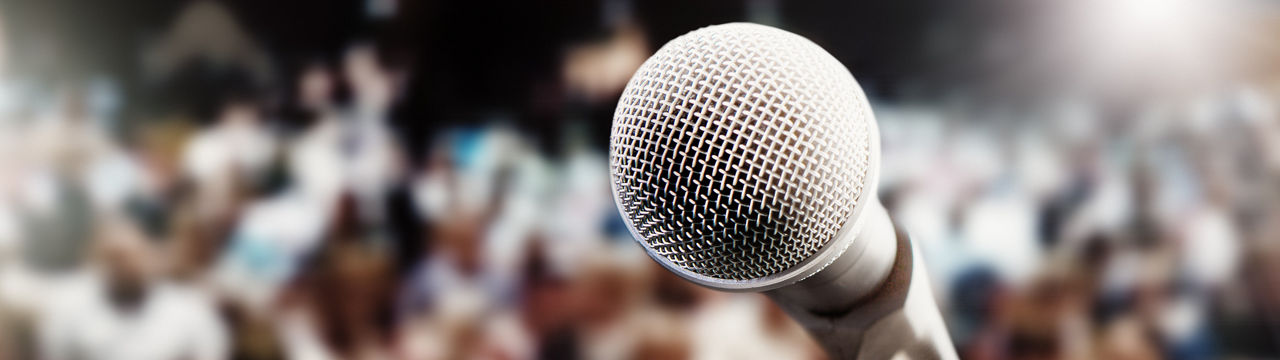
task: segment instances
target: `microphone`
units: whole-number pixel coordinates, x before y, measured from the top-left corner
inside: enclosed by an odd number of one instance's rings
[[[613,194],[627,227],[652,259],[683,278],[711,289],[734,292],[763,292],[801,324],[833,358],[956,358],[955,352],[929,288],[923,265],[907,236],[897,230],[876,196],[880,158],[878,129],[865,94],[848,70],[835,58],[805,37],[771,27],[742,22],[700,28],[668,42],[646,61],[632,76],[617,105],[611,132],[609,156]]]

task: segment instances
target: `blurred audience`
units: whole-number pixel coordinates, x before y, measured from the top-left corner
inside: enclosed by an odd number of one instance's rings
[[[106,218],[96,222],[93,253],[84,274],[79,274],[48,296],[48,301],[39,321],[40,357],[50,359],[80,359],[91,358],[114,359],[226,359],[230,353],[227,329],[219,316],[211,294],[183,286],[168,283],[162,277],[154,242],[127,220]]]
[[[826,357],[805,333],[762,295],[718,293],[689,284],[654,263],[630,239],[611,199],[607,156],[590,130],[611,120],[582,109],[609,107],[650,50],[644,22],[616,20],[602,35],[564,46],[551,85],[528,95],[536,110],[552,112],[556,142],[505,120],[514,115],[496,110],[481,123],[434,127],[428,141],[410,141],[396,124],[433,121],[453,125],[457,119],[400,119],[414,70],[378,36],[352,41],[333,59],[315,55],[277,72],[269,48],[218,2],[196,1],[179,13],[168,34],[142,56],[148,78],[177,77],[186,62],[208,62],[249,75],[215,83],[212,113],[190,108],[124,127],[90,104],[91,85],[72,81],[55,83],[50,101],[10,104],[0,115],[0,216],[0,359],[817,359]],[[934,103],[876,101],[885,154],[880,193],[895,219],[919,244],[960,356],[969,359],[1139,359],[1272,358],[1280,356],[1280,192],[1280,124],[1276,86],[1240,84],[1186,101],[1155,97],[1124,106],[1076,99],[1006,111],[974,99]],[[392,2],[378,2],[378,15],[397,11]]]

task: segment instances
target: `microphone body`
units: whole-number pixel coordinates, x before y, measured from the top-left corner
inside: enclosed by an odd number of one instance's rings
[[[610,165],[613,194],[628,228],[653,260],[685,279],[713,289],[736,292],[763,292],[805,328],[833,358],[871,358],[953,359],[957,358],[932,294],[918,253],[907,236],[897,229],[876,196],[880,158],[878,128],[865,95],[848,70],[825,50],[801,36],[767,26],[736,23],[701,28],[666,43],[636,71],[620,98],[611,132]]]
[[[907,235],[894,226],[878,202],[870,212],[867,226],[859,236],[875,245],[862,254],[847,253],[818,274],[793,284],[764,292],[767,296],[807,330],[833,359],[888,359],[900,356],[911,359],[956,359],[955,350],[938,309],[920,256]]]

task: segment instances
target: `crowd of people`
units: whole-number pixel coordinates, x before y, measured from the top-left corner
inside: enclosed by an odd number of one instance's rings
[[[253,71],[235,73],[243,82],[220,81],[210,118],[177,117],[124,127],[98,104],[95,88],[75,82],[51,87],[54,100],[18,104],[3,123],[0,187],[0,358],[79,359],[291,359],[760,358],[814,358],[820,352],[796,325],[761,297],[718,294],[681,281],[647,259],[628,237],[611,201],[605,156],[581,130],[565,129],[566,149],[555,160],[541,152],[527,134],[505,125],[466,126],[440,131],[420,162],[390,123],[404,92],[400,69],[391,66],[378,42],[354,41],[332,62],[321,58],[306,64],[278,90],[255,91]],[[584,97],[601,100],[647,56],[641,37],[624,27],[612,38],[579,47],[565,56],[565,81]],[[201,57],[209,37],[191,32],[236,26],[215,3],[197,2],[177,20],[166,46],[152,52],[148,72],[181,74],[181,59]],[[286,93],[294,96],[289,114],[272,111],[268,98]],[[225,52],[257,65],[252,45],[235,45]],[[233,28],[228,43],[253,44]]]
[[[879,113],[885,139],[885,160],[886,181],[881,193],[899,225],[910,231],[922,250],[952,334],[965,358],[1196,359],[1226,356],[1267,357],[1276,356],[1275,277],[1268,264],[1275,262],[1277,241],[1277,143],[1279,132],[1272,94],[1245,87],[1189,101],[1152,105],[1117,111],[1080,103],[1065,103],[1015,123],[958,121],[938,108],[891,108],[890,113]]]
[[[500,122],[441,128],[425,150],[409,147],[390,122],[404,101],[403,69],[388,64],[377,42],[353,41],[336,61],[307,62],[270,95],[236,88],[221,93],[209,118],[159,119],[128,128],[110,120],[111,98],[87,81],[54,86],[50,101],[0,102],[0,359],[764,359],[813,359],[826,357],[802,329],[762,295],[716,293],[682,280],[649,260],[622,223],[611,196],[607,154],[592,133],[570,123],[557,130],[564,148],[549,156],[532,134]],[[1276,91],[1242,86],[1189,100],[1171,100],[1117,110],[1080,100],[1018,112],[975,111],[934,104],[873,101],[885,151],[879,193],[895,222],[918,244],[957,351],[965,359],[1134,359],[1280,356],[1280,270],[1280,130]],[[561,85],[590,102],[609,103],[649,51],[636,24],[625,24],[604,40],[567,52]],[[285,125],[267,99],[289,93],[298,119]],[[3,83],[1,97],[22,87]],[[580,121],[608,124],[608,117]]]

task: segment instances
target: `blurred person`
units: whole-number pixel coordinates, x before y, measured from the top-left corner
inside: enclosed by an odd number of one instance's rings
[[[338,134],[337,144],[344,158],[349,182],[351,187],[373,214],[366,214],[378,220],[385,205],[381,197],[391,187],[400,183],[404,172],[405,158],[401,151],[400,142],[390,126],[391,112],[400,96],[400,79],[396,69],[384,66],[384,61],[373,44],[358,44],[349,48],[344,56],[342,67],[344,79],[351,85],[353,101]]]
[[[440,299],[430,312],[418,314],[407,320],[400,337],[405,357],[418,359],[488,358],[511,359],[580,359],[579,334],[575,331],[577,303],[570,280],[552,270],[539,239],[531,239],[523,249],[518,301],[510,306],[495,305],[485,299],[481,293],[466,289]]]
[[[276,359],[285,354],[285,346],[277,330],[274,304],[297,274],[306,258],[322,239],[322,231],[326,224],[324,207],[298,202],[295,197],[276,195],[249,197],[247,186],[231,181],[236,203],[220,216],[209,220],[201,216],[198,206],[201,199],[193,196],[180,198],[173,215],[168,261],[170,274],[174,279],[218,294],[222,301],[223,313],[233,331],[232,354],[238,359]]]
[[[1135,197],[1130,187],[1134,182],[1127,178],[1129,171],[1109,168],[1096,171],[1087,190],[1079,188],[1066,191],[1054,200],[1054,204],[1062,207],[1056,209],[1062,212],[1047,212],[1043,215],[1053,215],[1046,219],[1057,223],[1053,233],[1046,232],[1043,236],[1052,238],[1053,242],[1060,251],[1079,254],[1088,246],[1087,241],[1092,240],[1091,235],[1097,232],[1122,232],[1138,220],[1134,218],[1137,214],[1133,201]],[[1041,227],[1048,231],[1048,227]],[[1069,199],[1079,196],[1074,200]]]
[[[204,197],[201,212],[217,213],[230,204],[222,204],[221,200],[229,196],[233,182],[241,182],[256,187],[263,182],[276,157],[278,141],[274,133],[265,122],[257,103],[245,94],[232,94],[225,99],[211,125],[201,130],[190,139],[183,152],[184,174],[193,180],[197,193]]]
[[[342,181],[348,170],[340,163],[343,159],[329,137],[332,126],[340,121],[333,98],[334,80],[328,68],[320,62],[309,64],[299,75],[296,101],[309,118],[307,131],[286,144],[288,153],[279,157],[289,180],[282,191],[244,199],[242,206],[232,207],[231,218],[211,228],[196,221],[189,225],[187,250],[201,253],[211,249],[217,257],[213,270],[215,281],[240,306],[252,314],[265,315],[278,294],[296,274],[305,258],[323,242],[326,229],[336,214],[342,191],[349,186]],[[241,193],[250,193],[243,182],[228,182]],[[220,247],[209,248],[207,241],[226,242],[225,251]]]
[[[370,238],[369,229],[360,221],[356,201],[352,195],[344,195],[334,214],[321,246],[308,262],[278,303],[278,312],[274,315],[278,325],[279,336],[284,342],[285,351],[290,358],[311,359],[390,359],[395,357],[395,325],[393,299],[392,269],[386,249]]]
[[[284,99],[280,113],[284,133],[290,136],[295,142],[299,136],[319,122],[338,116],[340,109],[340,95],[345,95],[340,79],[334,72],[332,61],[326,56],[309,56],[301,62],[290,78],[291,83],[281,93],[293,97],[288,99]],[[294,144],[289,144],[291,149]]]
[[[527,243],[526,254],[522,270],[520,302],[518,306],[519,316],[527,337],[524,341],[533,342],[536,358],[547,359],[559,358],[563,359],[580,358],[579,337],[574,330],[575,320],[573,316],[576,309],[573,299],[574,290],[570,276],[555,271],[550,264],[544,249],[539,245],[544,243],[537,238]]]
[[[1011,313],[1009,303],[1012,299],[1009,289],[1000,282],[998,275],[989,269],[977,267],[958,275],[949,303],[951,313],[948,317],[948,327],[955,338],[959,353],[963,358],[978,359],[996,359],[1004,357],[1007,350]]]
[[[177,358],[217,360],[228,358],[227,332],[207,294],[161,280],[159,272],[158,255],[150,240],[130,221],[117,217],[108,217],[97,224],[92,266],[82,276],[51,296],[49,310],[39,319],[41,358],[53,360],[64,359],[173,359]]]
[[[159,260],[166,278],[173,282],[217,297],[220,313],[231,333],[228,354],[238,359],[263,359],[278,358],[281,349],[268,321],[266,305],[270,300],[260,284],[274,280],[283,282],[263,273],[249,273],[244,277],[236,277],[235,266],[250,263],[266,266],[278,260],[258,254],[249,261],[244,240],[255,222],[261,222],[259,203],[247,179],[239,175],[239,171],[227,171],[201,188],[180,172],[181,164],[175,153],[164,149],[181,148],[187,129],[177,121],[146,128],[139,153],[147,162],[148,189],[131,203],[130,212],[140,216],[157,236],[163,238],[163,255]]]
[[[1189,214],[1179,222],[1178,230],[1180,247],[1188,274],[1196,285],[1212,290],[1222,286],[1236,276],[1242,248],[1239,230],[1231,213],[1230,196],[1226,187],[1231,186],[1220,179],[1220,174],[1205,174],[1206,189],[1203,202],[1197,208],[1189,209]]]
[[[38,353],[37,315],[29,311],[0,302],[0,358],[9,359],[37,359]]]
[[[1232,209],[1233,217],[1240,228],[1242,240],[1247,246],[1260,230],[1266,220],[1266,213],[1276,191],[1270,182],[1269,148],[1278,113],[1274,101],[1263,91],[1252,85],[1243,85],[1230,94],[1230,112],[1232,121],[1227,126],[1222,137],[1239,138],[1225,146],[1227,152],[1222,157],[1222,161],[1230,164],[1224,167],[1232,174],[1229,178],[1230,198],[1227,202]]]
[[[573,283],[575,327],[582,357],[590,359],[630,359],[642,352],[646,341],[655,340],[643,336],[653,334],[649,328],[656,326],[671,326],[664,330],[669,333],[688,332],[687,323],[664,321],[665,315],[646,305],[644,276],[647,268],[642,263],[617,261],[607,250],[601,249],[579,259],[583,264],[572,279]],[[677,342],[676,346],[689,346]],[[688,351],[676,351],[677,355]],[[647,349],[655,352],[661,349]]]
[[[259,315],[267,314],[276,300],[303,268],[308,257],[322,247],[342,212],[343,197],[324,202],[290,193],[249,199],[222,223],[196,223],[197,231],[189,233],[187,248],[193,252],[188,255],[199,257],[207,255],[204,250],[213,251],[216,259],[208,275],[217,289],[238,306]]]
[[[642,290],[650,299],[646,306],[652,309],[635,311],[650,319],[637,329],[638,338],[634,353],[639,358],[673,358],[696,359],[820,359],[826,357],[814,340],[777,306],[757,294],[728,294],[716,292],[692,283],[642,257],[645,286]]]
[[[546,232],[552,265],[560,271],[574,271],[574,267],[581,263],[580,258],[588,256],[605,240],[605,226],[610,217],[617,216],[611,192],[607,156],[589,147],[584,127],[572,127],[566,130],[563,154],[557,163],[553,182],[548,188],[543,213],[538,219],[541,223],[541,230]],[[526,173],[519,173],[512,176],[530,175]]]
[[[446,312],[448,308],[440,308],[452,303],[451,296],[471,296],[482,307],[495,306],[510,300],[512,290],[510,281],[494,271],[485,261],[483,236],[489,222],[487,216],[459,214],[436,224],[430,237],[431,241],[424,250],[426,255],[410,271],[402,284],[398,302],[399,312],[402,316],[411,317],[425,314]]]
[[[779,308],[758,294],[731,294],[715,292],[684,280],[635,252],[628,244],[599,244],[577,260],[582,263],[572,279],[573,302],[569,310],[577,336],[570,337],[579,343],[582,358],[594,359],[668,358],[676,359],[824,359],[823,352],[801,327],[792,320]]]
[[[314,119],[320,119],[330,115],[337,110],[335,100],[335,94],[337,83],[331,68],[323,61],[316,60],[305,65],[297,80],[298,106]]]
[[[0,216],[10,241],[0,251],[0,306],[13,313],[18,325],[12,329],[20,334],[30,321],[49,312],[51,301],[61,289],[74,282],[90,254],[93,241],[93,223],[98,216],[98,211],[106,207],[96,195],[94,169],[119,155],[116,145],[82,108],[83,102],[73,88],[55,102],[56,107],[34,122],[16,128],[13,159],[12,177],[6,189],[1,190]]]
[[[1012,304],[1008,351],[1011,359],[1089,359],[1094,348],[1090,334],[1087,296],[1080,288],[1081,284],[1068,268],[1059,267],[1055,269],[1051,266],[1050,270],[1030,284],[1025,293],[1020,294]]]
[[[552,215],[538,203],[544,196],[536,185],[528,186],[537,174],[520,166],[538,166],[513,160],[511,150],[519,149],[513,138],[501,128],[482,131],[461,131],[442,143],[414,184],[414,201],[428,232],[418,245],[419,257],[411,259],[401,289],[399,302],[400,312],[405,316],[434,311],[435,303],[455,292],[475,293],[484,299],[486,306],[506,306],[513,302],[528,241],[544,228],[529,228],[546,223]],[[559,272],[563,270],[553,251],[546,254],[547,265]],[[554,250],[552,240],[546,237],[539,249]],[[537,159],[530,156],[516,159]]]
[[[695,347],[685,328],[684,320],[673,316],[655,316],[649,325],[644,328],[636,335],[640,340],[635,349],[631,358],[638,359],[695,359],[694,354]]]
[[[560,71],[562,79],[571,97],[580,97],[589,102],[606,102],[614,100],[621,92],[632,75],[649,55],[648,42],[642,29],[636,24],[624,22],[611,31],[610,35],[601,41],[591,42],[574,46],[565,54]]]
[[[309,65],[304,69],[297,82],[298,103],[303,112],[305,128],[301,134],[291,142],[288,156],[290,172],[300,193],[305,196],[327,201],[341,188],[344,174],[341,154],[334,138],[341,122],[334,100],[335,80],[333,72],[321,62]]]
[[[89,239],[94,210],[108,208],[113,204],[101,203],[97,185],[104,179],[94,172],[103,164],[119,155],[119,149],[104,129],[100,128],[85,110],[84,100],[77,89],[71,87],[58,100],[48,114],[29,127],[25,135],[27,163],[24,167],[16,204],[21,215],[21,231],[25,238],[22,248],[25,261],[36,270],[58,272],[75,269],[82,261]]]
[[[173,279],[201,286],[211,286],[211,271],[224,250],[226,244],[232,236],[232,232],[238,213],[226,214],[211,220],[200,216],[197,198],[192,195],[174,199],[177,204],[172,205],[172,211],[164,215],[169,223],[164,255],[166,273]]]
[[[687,326],[691,326],[689,343],[691,359],[823,359],[824,354],[817,344],[798,324],[793,321],[779,308],[761,295],[729,294],[716,294],[705,303]]]
[[[21,202],[21,229],[24,239],[20,247],[25,265],[40,272],[61,273],[75,269],[81,265],[89,243],[91,228],[85,224],[91,223],[94,215],[91,197],[83,182],[76,179],[51,174],[42,176],[32,174],[38,178],[29,179],[24,195],[29,197],[28,202]]]
[[[130,155],[135,164],[136,187],[131,191],[122,207],[137,218],[140,226],[150,234],[157,236],[168,236],[172,232],[171,223],[182,201],[192,198],[194,190],[190,180],[184,175],[182,155],[186,142],[196,130],[194,126],[184,121],[173,119],[163,119],[142,127],[133,135],[135,139],[130,150]]]
[[[312,202],[329,202],[340,190],[352,193],[360,204],[359,215],[363,220],[380,231],[379,241],[387,242],[386,246],[396,249],[395,274],[400,277],[414,264],[420,252],[420,241],[424,234],[412,187],[406,175],[411,171],[402,136],[392,127],[394,111],[401,97],[403,69],[393,64],[380,52],[380,45],[370,42],[358,41],[347,46],[336,69],[318,61],[307,66],[298,80],[298,102],[311,119],[307,128],[292,146],[290,160],[299,195]],[[337,83],[344,83],[349,91],[349,102],[340,104],[335,101]]]
[[[1200,359],[1209,358],[1213,351],[1211,340],[1207,335],[1208,328],[1205,319],[1207,308],[1204,297],[1186,286],[1180,276],[1185,269],[1178,269],[1178,264],[1173,256],[1150,256],[1138,271],[1138,278],[1134,288],[1134,303],[1133,314],[1156,344],[1163,358],[1178,359]]]
[[[82,185],[93,210],[115,209],[121,207],[138,186],[137,165],[122,142],[114,136],[122,129],[113,128],[104,105],[95,103],[93,82],[72,81],[65,84],[53,98],[48,109],[44,109],[45,113],[32,124],[23,138],[15,139],[26,143],[28,169],[74,180]],[[99,93],[111,91],[102,89]]]
[[[172,246],[176,260],[172,269],[178,276],[223,289],[237,301],[250,303],[253,308],[261,309],[269,301],[257,285],[265,281],[279,281],[274,277],[250,271],[239,271],[246,267],[252,269],[243,256],[255,244],[244,239],[257,240],[249,230],[263,217],[257,215],[263,196],[269,175],[278,164],[278,140],[274,131],[265,123],[257,101],[233,86],[228,92],[213,123],[198,131],[186,142],[182,156],[182,178],[186,184],[181,194],[164,201],[169,212],[166,216],[174,225],[169,231],[175,242]],[[272,260],[259,255],[257,265],[276,266]]]
[[[388,66],[388,59],[380,52],[381,48],[374,42],[357,41],[347,48],[343,55],[342,76],[351,87],[353,97],[351,107],[352,115],[355,120],[360,120],[378,122],[385,121],[395,102],[399,99],[402,79],[398,69]]]
[[[651,298],[654,305],[666,311],[688,316],[694,316],[708,303],[717,298],[716,293],[709,289],[695,284],[684,279],[660,266],[650,266],[646,275],[649,287],[646,291]]]
[[[926,180],[920,179],[905,183],[890,192],[895,203],[892,210],[896,219],[902,223],[904,228],[911,229],[911,236],[921,243],[921,252],[929,265],[930,279],[941,306],[945,307],[952,291],[957,289],[953,285],[966,273],[982,265],[981,258],[965,240],[960,230],[966,222],[964,209],[970,200],[963,195],[951,194],[944,188],[930,183]]]
[[[421,359],[500,358],[533,358],[535,342],[510,309],[494,306],[481,294],[471,289],[460,289],[460,291],[441,298],[431,312],[417,314],[410,318],[398,319],[397,332],[397,352],[406,358]]]
[[[542,228],[552,216],[541,203],[545,197],[537,154],[521,153],[523,143],[504,126],[452,131],[431,151],[425,169],[419,173],[414,185],[414,202],[427,235],[417,246],[417,258],[410,258],[399,300],[400,313],[424,342],[438,343],[430,358],[465,356],[530,358],[536,357],[571,358],[578,352],[575,334],[568,328],[570,291],[564,270],[551,255],[548,238]],[[462,339],[467,341],[453,343],[448,339]]]
[[[83,89],[73,82],[66,85],[51,100],[49,106],[29,127],[26,140],[33,156],[35,165],[48,167],[52,170],[72,172],[77,175],[82,175],[95,158],[113,150],[115,143],[109,132],[88,108],[88,104]]]
[[[1280,314],[1276,313],[1280,306],[1280,243],[1268,241],[1246,254],[1244,277],[1248,284],[1248,307],[1227,307],[1223,313],[1217,315],[1224,318],[1218,321],[1231,326],[1216,326],[1215,331],[1224,348],[1242,356],[1259,357],[1280,357],[1280,339],[1274,331],[1280,324]],[[1272,213],[1262,233],[1267,239],[1280,239],[1280,223],[1277,219],[1276,214]]]
[[[390,112],[398,95],[398,87],[392,71],[382,66],[373,45],[359,44],[349,48],[342,63],[341,76],[352,87],[353,103],[345,110],[339,112],[332,100],[336,75],[322,65],[310,65],[298,80],[300,106],[311,113],[311,123],[291,145],[289,157],[290,171],[298,186],[299,195],[318,203],[332,203],[342,191],[352,191],[361,203],[361,217],[379,224],[387,220],[387,197],[393,188],[402,184],[405,164],[399,141],[389,126]]]
[[[1078,272],[1077,277],[1082,295],[1090,303],[1091,321],[1098,323],[1104,323],[1122,309],[1117,309],[1117,294],[1107,291],[1106,287],[1110,268],[1117,259],[1117,253],[1122,250],[1120,241],[1109,233],[1100,232],[1086,238],[1079,249],[1073,249],[1068,253],[1062,255],[1070,259],[1066,260]]]
[[[1129,317],[1109,321],[1099,335],[1097,357],[1103,359],[1113,359],[1152,360],[1162,358],[1158,348],[1151,342],[1148,334],[1139,322]]]
[[[968,208],[963,210],[966,214],[962,226],[962,235],[965,246],[985,263],[991,264],[1002,278],[1014,284],[1022,283],[1034,274],[1044,255],[1044,251],[1037,239],[1035,232],[1037,219],[1033,216],[1033,202],[1025,194],[1005,183],[999,183],[984,191]]]

